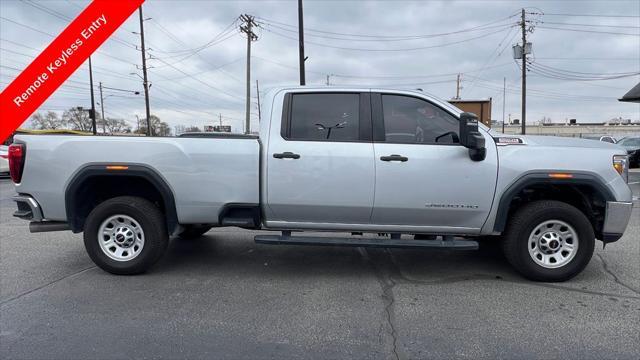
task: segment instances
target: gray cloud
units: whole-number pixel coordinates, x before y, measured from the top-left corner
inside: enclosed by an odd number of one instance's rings
[[[502,119],[502,77],[509,83],[505,110],[515,118],[520,118],[519,68],[512,58],[510,47],[521,39],[519,30],[507,27],[520,19],[513,17],[495,24],[506,26],[464,33],[405,41],[345,41],[327,38],[345,36],[309,31],[314,30],[345,34],[396,36],[443,33],[479,26],[517,13],[523,6],[529,11],[550,14],[619,14],[637,16],[632,18],[578,17],[543,15],[530,36],[537,64],[582,73],[640,72],[640,36],[632,36],[544,29],[553,27],[640,34],[640,2],[631,1],[308,1],[304,2],[306,35],[307,79],[308,84],[324,84],[328,74],[333,85],[354,84],[419,88],[446,99],[455,95],[455,74],[463,73],[462,98],[494,98],[493,118]],[[197,49],[210,41],[243,13],[255,15],[263,25],[257,31],[260,39],[253,44],[252,77],[260,81],[261,91],[280,84],[298,83],[296,32],[297,10],[295,1],[149,1],[144,4],[145,17],[152,17],[144,26],[150,52],[151,111],[172,125],[199,125],[218,123],[218,114],[237,131],[241,131],[244,109],[246,40],[236,29],[223,36],[226,40],[192,54],[184,49]],[[529,72],[528,118],[534,121],[546,116],[558,122],[570,117],[592,122],[605,121],[618,116],[640,120],[640,105],[620,103],[616,100],[640,80],[640,76],[592,82],[551,79]],[[0,88],[4,88],[33,58],[53,39],[63,28],[88,3],[83,1],[48,1],[38,3],[59,14],[62,19],[20,1],[1,1],[0,13],[5,19],[0,20]],[[140,54],[135,48],[139,26],[136,12],[93,57],[94,81],[108,87],[142,91],[141,81],[132,72],[139,72]],[[89,106],[87,67],[85,63],[41,108],[59,111],[74,106]],[[104,101],[106,116],[123,118],[133,124],[136,116],[144,117],[143,96],[108,90]],[[338,49],[317,44],[356,49],[396,49],[431,47],[412,51],[367,51]],[[548,23],[565,23],[618,26],[571,26]]]

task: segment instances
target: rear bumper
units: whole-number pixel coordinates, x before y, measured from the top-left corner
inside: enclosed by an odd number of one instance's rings
[[[633,202],[618,202],[608,201],[606,207],[606,214],[602,232],[603,234],[602,241],[606,243],[615,242],[621,238],[629,222],[633,207]]]
[[[30,221],[29,226],[30,233],[56,231],[61,231],[70,230],[69,226],[66,222],[52,221],[48,221],[44,218],[42,210],[40,206],[34,198],[29,195],[20,194],[13,197],[13,200],[17,202],[18,210],[14,212],[13,216]]]
[[[34,198],[28,195],[15,195],[12,199],[17,202],[18,210],[12,215],[25,220],[35,221],[36,222],[43,221],[44,219],[41,207]]]

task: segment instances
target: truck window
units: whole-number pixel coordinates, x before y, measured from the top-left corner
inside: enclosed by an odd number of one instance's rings
[[[459,121],[452,115],[438,107],[424,100],[409,96],[395,95],[383,95],[382,96],[383,115],[385,132],[385,142],[395,143],[420,144],[453,144],[458,142]],[[450,133],[456,133],[455,137]]]
[[[360,98],[359,94],[338,93],[340,94],[321,93],[323,94],[294,94],[292,98],[290,126],[287,138],[291,140],[313,140],[336,141],[358,141],[360,129],[359,111],[360,107]]]

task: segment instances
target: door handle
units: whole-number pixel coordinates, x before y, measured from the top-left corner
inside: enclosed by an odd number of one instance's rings
[[[386,156],[382,156],[381,155],[380,160],[385,161],[397,161],[404,162],[408,161],[408,158],[407,157],[395,154],[391,154],[393,155]]]
[[[273,156],[274,158],[279,159],[299,159],[301,155],[290,152],[284,152],[282,153],[274,153]]]

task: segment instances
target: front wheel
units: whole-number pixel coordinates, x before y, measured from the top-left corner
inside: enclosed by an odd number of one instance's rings
[[[124,275],[143,273],[161,258],[168,244],[168,235],[163,214],[154,204],[143,198],[127,196],[122,196],[107,200],[95,207],[88,217],[84,229],[84,242],[87,253],[97,266],[110,273]]]
[[[558,282],[571,279],[583,270],[589,262],[593,254],[595,243],[595,235],[591,224],[587,217],[578,209],[566,203],[550,200],[534,201],[524,206],[516,211],[511,218],[504,235],[503,248],[506,258],[519,273],[532,280],[551,282]]]

